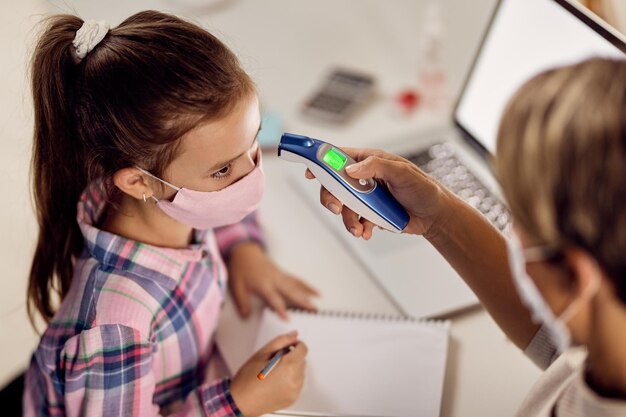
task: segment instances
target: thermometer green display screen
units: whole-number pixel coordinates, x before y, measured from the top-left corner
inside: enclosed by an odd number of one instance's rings
[[[327,151],[322,160],[329,165],[334,169],[338,171],[342,169],[346,162],[347,158],[343,154],[332,148]]]

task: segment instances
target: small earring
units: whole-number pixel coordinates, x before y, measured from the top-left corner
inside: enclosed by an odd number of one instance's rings
[[[147,201],[145,193],[142,193],[143,201],[145,204]]]

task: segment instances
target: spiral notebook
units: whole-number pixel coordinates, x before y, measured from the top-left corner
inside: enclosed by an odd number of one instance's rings
[[[257,328],[255,342],[246,354],[241,353],[242,346],[231,337],[218,334],[217,343],[228,367],[233,374],[249,356],[274,337],[293,329],[298,329],[300,339],[306,343],[309,349],[305,381],[299,400],[280,413],[296,415],[402,417],[407,416],[439,417],[448,344],[449,322],[425,321],[382,316],[361,315],[327,312],[315,314],[299,311],[291,311],[289,321],[284,321],[271,311],[265,308],[258,323],[246,325]]]

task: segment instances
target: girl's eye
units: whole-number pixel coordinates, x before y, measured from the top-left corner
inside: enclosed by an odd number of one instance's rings
[[[212,175],[213,178],[215,178],[219,179],[227,177],[230,173],[231,169],[231,164],[228,164],[228,165],[218,171],[213,174]]]

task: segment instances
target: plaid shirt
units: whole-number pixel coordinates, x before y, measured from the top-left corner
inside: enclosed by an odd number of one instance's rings
[[[232,226],[194,233],[196,242],[183,250],[151,246],[100,230],[95,226],[105,213],[106,203],[101,182],[96,182],[86,189],[79,201],[77,219],[85,240],[85,250],[76,263],[72,285],[58,312],[42,336],[27,373],[24,401],[25,416],[154,416],[159,415],[194,416],[242,416],[229,391],[230,380],[205,381],[207,368],[214,354],[213,338],[226,288],[226,270],[222,258],[236,243],[247,240],[261,241],[261,233],[255,214]]]

